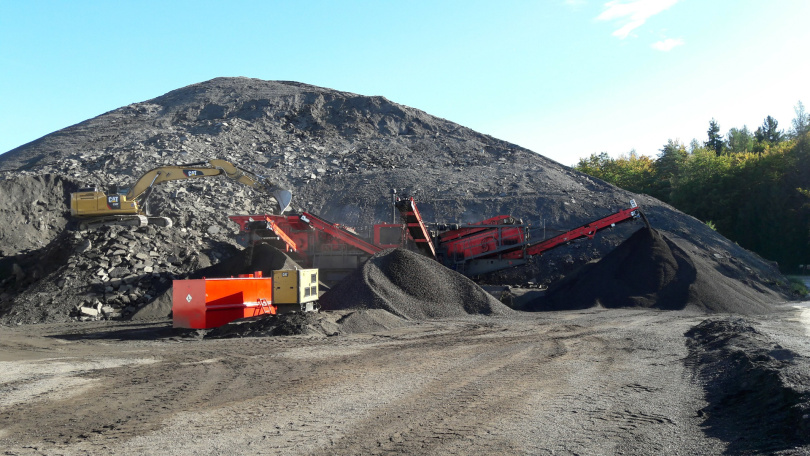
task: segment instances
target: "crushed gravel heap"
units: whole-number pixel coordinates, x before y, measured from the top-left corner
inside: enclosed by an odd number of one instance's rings
[[[781,346],[746,320],[734,317],[717,320],[706,320],[685,333],[689,354],[687,361],[698,378],[702,379],[708,404],[701,412],[706,418],[703,424],[707,434],[730,442],[727,454],[744,454],[778,451],[810,443],[810,360]]]
[[[293,312],[288,314],[267,315],[236,321],[217,328],[212,329],[205,334],[203,338],[265,337],[272,336],[306,335],[325,336],[334,336],[340,334],[371,333],[381,331],[388,331],[408,325],[412,323],[381,309],[360,309],[321,313],[312,312],[308,313]]]
[[[172,218],[173,227],[158,233],[140,232],[134,241],[114,232],[114,240],[71,231],[69,194],[87,185],[128,187],[147,170],[160,166],[223,158],[293,191],[293,211],[304,211],[368,233],[371,224],[391,220],[391,191],[416,197],[424,220],[442,223],[470,223],[506,213],[556,234],[625,208],[635,198],[654,227],[665,233],[697,262],[698,258],[722,275],[740,280],[733,286],[757,297],[762,289],[776,289],[787,281],[775,265],[741,248],[697,220],[645,195],[635,195],[580,173],[526,149],[389,100],[293,82],[237,78],[217,78],[172,91],[157,98],[125,106],[55,132],[0,155],[0,249],[0,325],[126,317],[162,296],[172,278],[184,278],[237,252],[234,236],[237,226],[226,216],[269,213],[276,202],[248,187],[224,178],[169,182],[156,187],[148,203],[153,214]],[[491,274],[481,279],[490,284],[553,283],[589,262],[604,257],[638,228],[633,222],[600,232],[594,239],[557,248],[523,266]],[[138,254],[148,254],[153,273],[140,270]],[[789,291],[785,286],[775,299],[783,301]],[[80,252],[85,239],[92,247]],[[133,283],[118,284],[126,276]]]
[[[45,247],[68,225],[69,207],[66,203],[69,199],[70,193],[78,190],[78,184],[70,178],[56,174],[41,174],[43,175],[24,176],[14,179],[0,180],[0,241],[0,258]]]
[[[196,271],[188,277],[194,279],[203,278],[232,277],[241,274],[250,274],[260,270],[264,277],[272,277],[272,270],[303,269],[298,263],[281,250],[266,244],[259,244],[253,250],[250,265],[247,265],[249,250],[242,250],[217,264]]]
[[[654,229],[642,228],[598,262],[591,263],[570,275],[551,288],[546,295],[527,304],[526,311],[583,309],[598,306],[609,308],[632,307],[654,308],[666,310],[680,310],[688,307],[706,312],[730,312],[744,314],[769,312],[777,298],[772,292],[749,281],[733,267],[718,271],[716,255],[711,262],[705,256],[691,255],[674,241]],[[739,287],[740,280],[751,287]]]
[[[332,310],[358,308],[383,309],[395,315],[411,320],[419,320],[476,314],[491,315],[504,315],[513,312],[468,278],[423,255],[403,249],[390,249],[378,253],[369,259],[366,263],[321,297],[320,302],[323,310]]]
[[[206,334],[204,338],[222,338],[245,337],[303,335],[310,334],[322,334],[322,330],[318,326],[318,314],[294,312],[285,314],[273,315],[264,315],[258,318],[226,325],[213,329]]]
[[[340,332],[345,334],[360,333],[366,333],[380,331],[387,331],[409,325],[411,323],[393,314],[382,309],[357,309],[359,310],[347,312],[339,317],[336,321],[340,328]]]
[[[284,252],[272,246],[265,244],[261,244],[254,247],[251,264],[248,268],[248,273],[256,271],[262,271],[264,277],[271,277],[274,270],[304,269],[304,268]]]

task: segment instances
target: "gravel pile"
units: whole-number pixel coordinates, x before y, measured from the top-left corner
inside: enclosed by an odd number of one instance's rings
[[[71,193],[77,191],[79,187],[72,179],[56,174],[44,174],[0,180],[0,241],[0,258],[45,247],[65,229],[69,221],[69,208],[66,204]]]
[[[304,269],[296,261],[291,258],[284,252],[272,246],[266,244],[256,245],[253,251],[251,265],[247,267],[249,272],[257,271],[261,271],[265,277],[270,277],[273,270],[297,269]]]
[[[421,214],[430,222],[471,223],[504,213],[523,219],[550,236],[627,207],[632,197],[641,205],[653,226],[674,239],[684,251],[740,282],[754,296],[785,281],[776,266],[728,241],[702,223],[654,199],[628,192],[576,172],[537,153],[378,96],[366,96],[298,83],[239,78],[219,78],[178,89],[153,99],[125,106],[53,133],[0,155],[0,302],[0,323],[31,323],[41,321],[67,321],[78,316],[73,310],[78,307],[95,308],[120,291],[107,292],[93,272],[64,272],[69,259],[97,270],[116,261],[116,250],[97,250],[97,259],[64,252],[74,241],[94,240],[93,235],[75,239],[70,231],[69,193],[87,185],[127,187],[150,168],[223,158],[293,191],[293,211],[307,211],[340,224],[366,231],[371,224],[391,221],[391,189],[417,198]],[[237,228],[227,215],[270,213],[276,204],[269,198],[235,182],[222,178],[169,182],[156,187],[149,204],[153,214],[171,218],[175,226],[163,234],[149,236],[150,251],[157,253],[151,260],[164,263],[160,278],[129,269],[129,273],[142,277],[128,300],[117,297],[110,315],[127,315],[127,307],[137,308],[160,295],[154,284],[172,275],[182,277],[207,266],[203,254],[213,266],[238,252],[233,237]],[[552,283],[592,260],[602,258],[633,233],[638,226],[630,222],[605,231],[590,240],[554,249],[527,265],[483,278],[490,284]],[[80,315],[82,319],[108,316],[104,315]]]
[[[295,312],[286,314],[272,315],[265,315],[245,321],[234,322],[217,328],[212,329],[205,334],[204,338],[262,337],[273,336],[308,335],[323,335],[327,331],[318,324],[320,319],[318,313],[308,313]]]
[[[408,320],[419,320],[476,314],[491,315],[504,315],[513,312],[468,278],[423,255],[403,249],[389,249],[374,255],[362,266],[321,297],[320,303],[324,310],[333,310],[357,308],[381,309]]]
[[[387,331],[409,325],[411,323],[389,312],[382,309],[357,309],[359,310],[349,312],[339,318],[336,322],[339,325],[341,333],[349,334],[358,333],[365,333],[381,331]]]
[[[0,259],[0,264],[18,272],[0,280],[0,323],[29,323],[128,318],[169,291],[173,279],[186,278],[197,271],[204,270],[226,258],[239,257],[236,247],[203,241],[201,233],[182,228],[158,229],[149,226],[140,228],[118,227],[105,227],[95,231],[83,232],[64,231],[45,248],[15,257]]]
[[[188,278],[202,278],[231,277],[240,274],[250,274],[260,270],[264,277],[272,277],[272,271],[286,269],[304,269],[284,252],[272,246],[266,244],[262,244],[255,247],[251,258],[249,250],[241,250],[232,256],[216,264],[206,268],[198,270],[191,274]]]
[[[730,442],[727,454],[769,453],[810,443],[810,360],[790,350],[784,348],[742,318],[727,318],[719,320],[707,320],[686,332],[689,355],[686,361],[703,383],[708,404],[701,412],[706,419],[703,424],[708,435]]]
[[[654,308],[666,310],[680,310],[688,307],[706,312],[728,312],[744,314],[770,312],[778,298],[772,291],[760,287],[733,267],[727,267],[725,271],[718,271],[716,255],[712,255],[713,261],[699,255],[691,255],[666,236],[654,229],[642,228],[601,260],[587,265],[549,289],[546,295],[527,304],[526,311],[583,309],[598,306],[609,308],[631,307]],[[740,282],[747,282],[750,287],[739,287]]]
[[[361,309],[350,311],[339,311],[324,313],[302,313],[298,312],[275,315],[267,315],[236,321],[220,327],[209,330],[204,334],[204,338],[264,337],[271,336],[306,335],[327,336],[334,336],[340,334],[368,333],[387,331],[408,325],[412,323],[381,309]]]

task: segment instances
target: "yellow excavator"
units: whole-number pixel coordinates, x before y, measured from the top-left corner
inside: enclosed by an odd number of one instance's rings
[[[171,220],[165,217],[153,217],[148,212],[146,203],[156,184],[168,181],[203,178],[222,175],[270,195],[275,199],[278,205],[278,213],[281,214],[288,208],[292,198],[291,192],[268,182],[263,178],[238,167],[224,160],[214,159],[208,161],[172,166],[165,166],[152,169],[139,178],[132,187],[119,189],[114,187],[107,193],[95,187],[83,188],[71,195],[71,215],[77,219],[79,230],[85,230],[107,225],[142,226],[149,224],[166,227],[171,226]]]

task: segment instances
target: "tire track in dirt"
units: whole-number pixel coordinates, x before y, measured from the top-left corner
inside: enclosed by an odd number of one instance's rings
[[[45,452],[141,454],[232,454],[234,448],[252,454],[437,454],[505,454],[682,453],[723,452],[723,444],[705,437],[695,414],[703,405],[700,391],[684,371],[683,330],[691,325],[688,318],[667,316],[655,312],[585,311],[574,313],[543,315],[519,320],[466,318],[426,322],[382,333],[316,338],[303,336],[210,340],[127,341],[120,358],[134,359],[147,353],[159,362],[144,366],[123,366],[85,374],[99,385],[91,391],[60,401],[47,401],[4,410],[3,423],[19,434],[0,439],[6,448],[25,453],[23,446],[45,448]],[[109,341],[84,340],[67,345],[86,354],[117,346]],[[42,429],[32,428],[31,423],[42,423]]]

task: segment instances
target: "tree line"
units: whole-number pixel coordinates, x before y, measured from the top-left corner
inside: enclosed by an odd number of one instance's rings
[[[810,117],[800,101],[794,109],[796,114],[788,131],[780,130],[778,122],[771,116],[766,117],[761,125],[752,132],[746,126],[730,129],[725,136],[721,135],[719,123],[713,118],[709,123],[706,142],[693,139],[688,147],[678,140],[668,140],[655,158],[633,152],[614,158],[603,152],[580,160],[575,169],[636,193],[645,193],[670,204],[682,211],[696,217],[741,246],[779,263],[783,272],[796,272],[800,265],[810,264]]]

